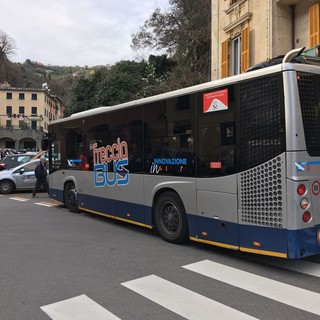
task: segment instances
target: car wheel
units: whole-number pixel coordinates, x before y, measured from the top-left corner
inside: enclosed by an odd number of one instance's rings
[[[4,180],[0,181],[0,192],[4,194],[9,194],[13,192],[15,188],[15,186],[13,182],[9,180]]]
[[[172,192],[166,192],[158,198],[154,207],[154,216],[156,228],[157,230],[164,240],[174,243],[183,243],[187,241],[189,232],[188,231],[188,226],[187,219],[184,207],[182,202],[180,198],[176,193]]]
[[[64,191],[64,202],[66,206],[70,211],[75,213],[79,212],[79,207],[78,200],[77,191],[73,183],[71,182],[70,182],[66,184]]]

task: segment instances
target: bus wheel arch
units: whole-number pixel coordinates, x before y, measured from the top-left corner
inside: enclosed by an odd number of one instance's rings
[[[64,186],[64,202],[65,206],[69,209],[69,211],[76,213],[79,212],[79,207],[77,191],[76,187],[73,181],[67,181]]]
[[[185,208],[181,199],[177,192],[171,189],[162,189],[156,193],[153,203],[153,223],[156,230],[164,240],[170,242],[178,244],[185,243],[189,238],[189,234],[187,218]]]

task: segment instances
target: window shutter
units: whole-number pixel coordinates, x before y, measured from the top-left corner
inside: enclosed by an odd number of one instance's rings
[[[241,73],[244,73],[250,66],[250,31],[248,26],[247,28],[243,29],[241,33]]]
[[[228,67],[229,63],[228,58],[228,40],[227,40],[222,43],[222,55],[221,72],[221,78],[227,77],[228,75]]]
[[[317,4],[309,8],[309,44],[310,48],[311,48],[319,44],[319,6],[320,8],[319,4]]]

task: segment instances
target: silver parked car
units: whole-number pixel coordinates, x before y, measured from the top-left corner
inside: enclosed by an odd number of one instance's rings
[[[35,173],[35,169],[40,160],[36,159],[26,163],[24,163],[14,168],[8,170],[4,170],[0,172],[0,193],[7,194],[14,192],[16,190],[31,190],[34,188],[36,181]]]

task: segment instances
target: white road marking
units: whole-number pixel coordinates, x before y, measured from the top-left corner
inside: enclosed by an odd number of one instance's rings
[[[122,283],[122,285],[145,297],[154,302],[187,319],[194,320],[213,320],[213,314],[219,314],[219,320],[249,320],[257,319],[253,317],[227,306],[187,289],[168,281],[154,275],[150,275],[145,277]]]
[[[300,288],[260,276],[247,272],[243,271],[207,260],[206,260],[184,266],[183,267],[187,269],[211,278],[254,293],[271,299],[320,316],[320,294]]]
[[[51,319],[56,320],[122,320],[85,295],[81,295],[76,297],[40,307]]]
[[[34,204],[48,207],[58,206],[56,204],[45,202],[38,202]]]
[[[253,261],[257,261],[261,263],[270,265],[297,272],[312,276],[319,277],[320,277],[320,265],[316,263],[311,262],[302,260],[285,260],[283,259],[275,261],[267,261],[265,260],[261,262],[256,259]]]
[[[26,198],[14,197],[12,197],[8,199],[24,202],[30,200]]]

